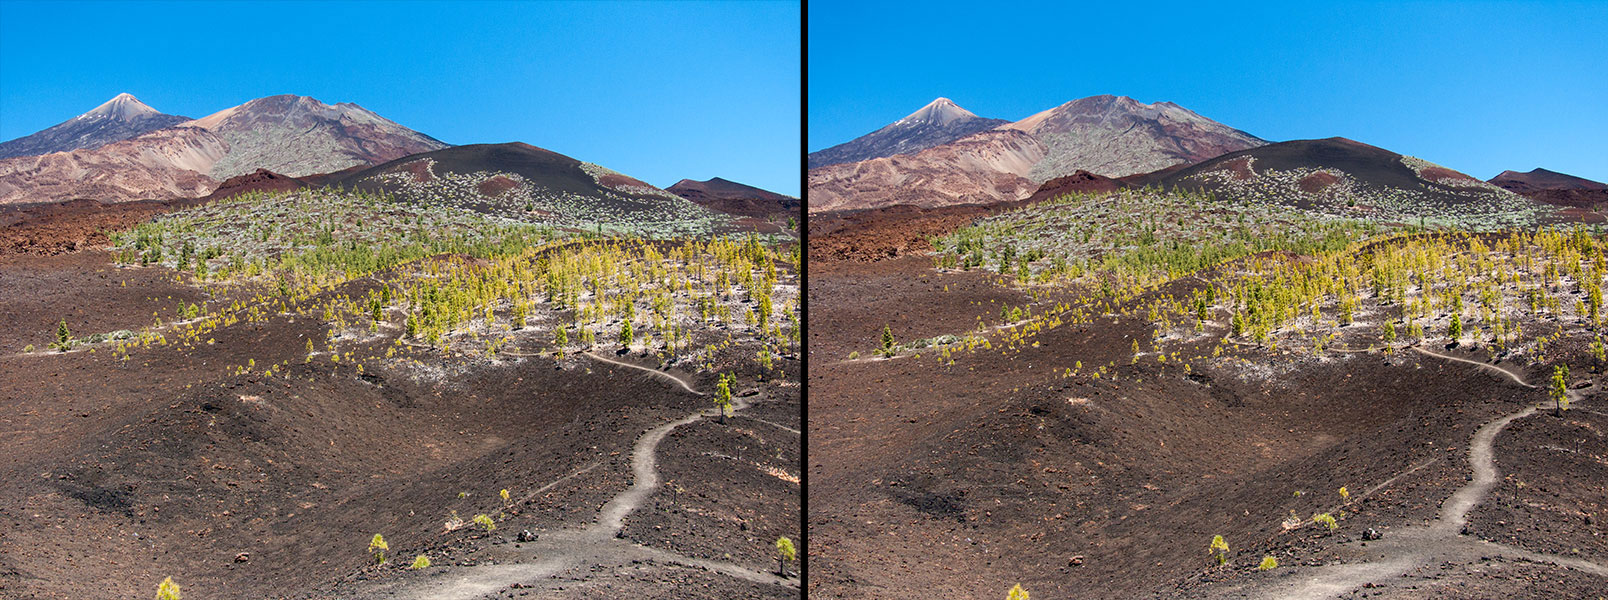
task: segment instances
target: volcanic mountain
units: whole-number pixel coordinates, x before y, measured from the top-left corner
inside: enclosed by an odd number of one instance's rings
[[[665,190],[711,209],[730,214],[754,217],[763,219],[780,215],[798,215],[802,205],[800,199],[716,177],[705,181],[682,179]]]
[[[96,148],[0,159],[0,204],[47,202],[84,198],[108,202],[202,196],[211,192],[219,182],[204,174],[227,152],[227,143],[204,129],[185,127],[169,127]]]
[[[847,163],[916,152],[1005,124],[1007,120],[982,118],[960,107],[949,99],[940,97],[913,113],[876,131],[844,143],[808,154],[807,161],[810,169],[836,164]]]
[[[351,103],[327,105],[309,97],[274,96],[251,101],[198,120],[189,120],[95,148],[0,159],[0,204],[88,198],[110,202],[143,199],[205,196],[218,187],[220,181],[264,169],[290,177],[308,176],[368,165],[445,147],[444,143],[401,126]],[[127,97],[96,109],[106,118],[143,114],[148,108]]]
[[[391,196],[403,202],[452,205],[521,220],[575,229],[609,228],[619,230],[641,230],[645,228],[665,228],[681,233],[705,232],[730,225],[732,218],[632,177],[535,146],[517,143],[463,145],[412,155],[330,179],[328,185]]]
[[[1280,203],[1348,216],[1394,220],[1491,218],[1505,221],[1511,218],[1527,219],[1544,211],[1544,207],[1517,194],[1459,172],[1420,159],[1340,137],[1282,142],[1234,152],[1184,168],[1132,179],[1135,184],[1204,191],[1235,201]]]
[[[1084,170],[1110,178],[1150,172],[1181,163],[1194,163],[1230,152],[1261,146],[1268,143],[1244,132],[1213,121],[1171,102],[1142,103],[1125,96],[1100,95],[1075,100],[1002,127],[1028,132],[1046,146],[1046,157],[1032,168],[1028,176],[1038,182]]]
[[[900,156],[812,169],[809,176],[810,211],[863,209],[905,203],[928,207],[957,203],[992,203],[1025,199],[1044,182],[1083,171],[1098,177],[1118,178],[1196,162],[1228,152],[1265,145],[1266,141],[1210,120],[1170,102],[1145,104],[1127,97],[1103,95],[1076,100],[1013,123],[933,147],[909,157]]]
[[[996,129],[975,134],[950,143],[932,147],[912,155],[899,155],[813,169],[808,172],[809,212],[879,208],[900,204],[929,207],[963,204],[982,204],[1022,199],[1039,187],[1027,175],[1031,168],[1044,158],[1045,146],[1029,135],[1018,130]]]
[[[263,168],[292,177],[330,172],[361,164],[375,164],[422,152],[446,148],[447,144],[397,124],[353,103],[325,104],[308,96],[279,95],[260,98],[181,125],[209,130],[228,144],[228,154],[214,164],[206,174],[219,180]]]
[[[95,148],[191,120],[187,117],[164,114],[144,104],[130,94],[122,93],[88,112],[46,129],[27,136],[0,143],[0,158],[45,154]]]
[[[1487,182],[1535,200],[1557,205],[1587,208],[1608,202],[1608,185],[1598,182],[1541,168],[1537,168],[1525,173],[1505,171]]]

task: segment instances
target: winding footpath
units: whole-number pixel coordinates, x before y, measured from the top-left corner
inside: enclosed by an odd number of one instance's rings
[[[1365,552],[1358,549],[1353,562],[1300,569],[1294,576],[1272,581],[1250,582],[1245,589],[1230,590],[1235,597],[1310,600],[1333,598],[1351,592],[1371,583],[1388,586],[1392,580],[1424,567],[1440,564],[1470,564],[1492,556],[1562,566],[1608,578],[1608,565],[1582,559],[1544,554],[1461,535],[1469,514],[1488,495],[1499,479],[1493,452],[1495,437],[1512,422],[1537,412],[1541,405],[1531,404],[1525,408],[1485,423],[1472,436],[1467,450],[1473,478],[1443,503],[1437,519],[1433,523],[1396,529],[1383,538],[1372,542]],[[1521,386],[1534,389],[1538,386],[1525,382],[1519,374],[1499,366],[1452,356],[1414,347],[1418,353],[1445,360],[1470,364],[1501,374]],[[1571,403],[1580,402],[1579,391],[1568,390]]]
[[[653,427],[637,439],[632,448],[632,485],[603,504],[595,522],[582,527],[540,533],[535,541],[491,547],[487,552],[498,563],[435,570],[395,577],[364,590],[359,597],[416,600],[476,599],[489,597],[517,584],[522,589],[538,590],[573,582],[556,578],[575,569],[591,566],[592,570],[628,567],[639,561],[681,565],[755,583],[798,589],[799,581],[736,564],[682,555],[671,551],[639,545],[619,537],[627,517],[647,500],[659,485],[656,449],[674,428],[719,415],[714,407]],[[605,358],[589,351],[585,355],[605,363],[644,371],[675,383],[692,394],[704,396],[683,379],[672,374]],[[594,464],[544,486],[543,490],[598,466]],[[750,401],[733,397],[732,412],[748,408]]]

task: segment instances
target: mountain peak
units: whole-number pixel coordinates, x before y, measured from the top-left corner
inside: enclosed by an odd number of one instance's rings
[[[900,120],[901,123],[928,123],[943,126],[959,120],[976,119],[976,115],[959,106],[949,99],[944,97],[939,97],[915,112]]]
[[[1104,94],[1077,99],[1001,127],[1026,132],[1047,145],[1046,156],[1027,176],[1036,181],[1045,181],[1083,169],[1110,178],[1149,172],[1182,163],[1193,163],[1226,153],[1263,145],[1260,139],[1212,120],[1172,102],[1145,103],[1127,96]]]
[[[939,97],[907,116],[873,132],[844,143],[808,154],[808,164],[811,169],[829,165],[852,162],[901,154],[910,154],[1008,123],[1006,120],[982,118],[960,107],[947,97]]]
[[[139,117],[162,114],[160,112],[141,102],[130,93],[121,93],[104,103],[77,118],[81,119],[102,118],[110,118],[122,121],[128,121]]]

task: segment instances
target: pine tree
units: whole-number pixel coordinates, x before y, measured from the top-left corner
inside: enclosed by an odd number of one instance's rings
[[[893,357],[895,345],[895,340],[890,327],[885,325],[881,340],[881,352],[886,357]]]
[[[786,566],[788,561],[796,560],[796,549],[791,539],[784,536],[778,538],[775,544],[778,554],[778,574],[783,577],[789,576]]]
[[[1567,409],[1569,401],[1567,393],[1567,383],[1569,372],[1567,365],[1559,365],[1555,367],[1549,388],[1549,394],[1555,402],[1555,406],[1554,415],[1561,416],[1562,411]]]
[[[71,348],[72,342],[71,334],[63,318],[59,323],[57,331],[57,337],[58,339],[57,346],[60,351],[65,351]]]
[[[729,374],[720,374],[716,384],[716,389],[715,396],[713,401],[718,410],[720,422],[724,424],[727,413],[731,411],[732,401],[732,387],[735,383],[735,375]]]

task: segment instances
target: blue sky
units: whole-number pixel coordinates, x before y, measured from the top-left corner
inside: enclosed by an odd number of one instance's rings
[[[354,102],[401,124],[453,144],[522,141],[597,163],[665,187],[682,178],[722,177],[797,197],[800,191],[801,9],[798,2],[554,3],[365,2],[347,3],[30,3],[0,0],[0,139],[9,140],[60,123],[125,91],[163,112],[197,118],[259,97],[287,93],[310,96],[325,102]]]
[[[1608,183],[1608,2],[1451,3],[1441,2],[1231,4],[1211,2],[922,3],[918,6],[821,0],[809,5],[809,150],[818,150],[868,133],[943,95],[981,116],[1016,120],[1077,98],[1101,94],[1127,95],[1145,102],[1172,101],[1222,123],[1274,141],[1342,136],[1422,158],[1486,179],[1508,169],[1526,171],[1538,166]]]

